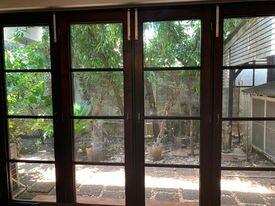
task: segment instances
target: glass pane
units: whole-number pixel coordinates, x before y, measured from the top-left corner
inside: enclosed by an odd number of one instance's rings
[[[145,163],[164,164],[176,164],[199,165],[199,148],[200,128],[199,121],[170,120],[146,120],[145,123]]]
[[[74,115],[77,116],[122,116],[124,113],[124,89],[123,72],[73,72],[74,90]]]
[[[222,129],[222,166],[233,167],[275,167],[275,150],[274,131],[275,121],[227,121],[223,122]]]
[[[72,55],[71,53],[72,64],[72,68],[123,68],[123,38],[122,23],[109,23],[105,24],[76,24],[71,26],[71,47]]]
[[[144,62],[144,67],[173,67],[196,66],[200,66],[201,44],[201,20],[183,20],[181,21],[165,21],[147,22],[143,24]]]
[[[124,162],[124,120],[100,120],[82,119],[80,120],[74,120],[75,150],[75,156],[77,161],[102,162]]]
[[[199,169],[169,168],[145,167],[145,188],[146,206],[165,206],[169,205],[174,206],[199,205]]]
[[[241,86],[245,87],[245,86],[249,87],[253,86],[253,71],[254,73],[253,69],[248,69],[244,70],[235,70],[235,74],[237,74],[237,72],[240,72],[236,77],[234,81],[235,85],[237,86]],[[230,75],[230,70],[229,73]],[[229,82],[229,79],[228,80]]]
[[[17,72],[15,73],[10,73],[6,74],[7,84],[7,92],[8,114],[11,115],[52,115],[52,100],[51,81],[51,77],[50,73],[41,73],[37,72],[29,73],[23,73]]]
[[[221,205],[227,206],[230,205],[270,205],[270,206],[274,205],[275,187],[274,189],[275,179],[275,171],[222,171],[221,178]]]
[[[270,79],[275,77],[274,74],[275,70],[273,69],[255,69],[255,74],[254,85],[256,86],[264,84],[268,82],[272,81],[274,81]]]
[[[267,98],[266,101],[266,113],[267,117],[274,117],[275,115],[275,100],[272,98]]]
[[[26,163],[10,163],[10,174],[12,189],[12,195],[13,199],[20,200],[37,201],[54,202],[56,201],[55,176],[55,166],[52,164],[27,163]]]
[[[54,147],[53,128],[53,124],[52,120],[42,119],[9,119],[8,124],[9,141],[10,157],[12,159],[37,160],[54,160]]]
[[[50,39],[49,28],[45,26],[29,26],[27,27],[4,27],[4,39],[5,61],[5,69],[51,69],[50,52]]]
[[[77,203],[83,203],[99,205],[125,205],[125,174],[124,167],[116,166],[96,166],[76,165],[76,185]]]
[[[224,20],[224,29],[223,64],[225,66],[248,65],[268,65],[275,64],[274,58],[275,52],[274,48],[275,44],[275,16],[269,16],[267,17],[238,18],[232,18]]]
[[[144,71],[144,90],[145,112],[145,116],[199,116],[200,112],[200,71]]]
[[[264,112],[265,100],[274,99],[275,95],[275,85],[274,81],[267,81],[268,74],[273,74],[271,70],[263,69],[237,69],[235,70],[224,70],[223,73],[223,117],[266,117],[270,114]],[[275,78],[275,72],[274,75]]]

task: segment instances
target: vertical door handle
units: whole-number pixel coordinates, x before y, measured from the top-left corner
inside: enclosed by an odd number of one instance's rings
[[[129,42],[131,39],[131,29],[130,14],[130,9],[128,9],[127,12],[127,38]]]
[[[56,20],[56,15],[57,14],[53,13],[53,33],[54,43],[58,42],[57,41],[57,35]]]
[[[135,40],[138,40],[138,11],[136,7],[135,12]]]

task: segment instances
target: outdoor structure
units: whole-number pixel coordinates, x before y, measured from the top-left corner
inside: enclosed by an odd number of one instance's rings
[[[243,90],[244,93],[248,93],[252,99],[252,117],[270,117],[275,115],[275,81],[253,87]],[[268,157],[275,161],[275,153],[274,149],[275,145],[275,122],[261,121],[263,122],[252,122],[252,147],[257,150],[263,153]]]
[[[244,18],[239,26],[235,31],[231,33],[229,37],[225,40],[224,45],[223,61],[225,66],[251,65],[258,65],[271,64],[273,57],[271,56],[275,55],[275,17],[259,17],[247,19]]]
[[[265,66],[274,64],[275,60],[275,17],[255,17],[257,18],[243,19],[240,24],[229,36],[224,42],[224,54],[223,58],[224,66],[236,66],[236,69],[224,70],[223,93],[223,116],[231,118],[232,117],[273,117],[275,110],[274,96],[275,86],[275,69]],[[246,153],[248,153],[252,148],[260,152],[273,161],[275,156],[274,149],[275,142],[274,135],[274,122],[258,121],[245,122],[247,123],[233,122],[229,122],[229,139],[228,144],[223,147],[224,151],[228,150],[232,150],[232,136],[237,136],[241,139],[241,136],[246,136],[243,141],[246,141]],[[243,66],[246,65],[247,69],[238,68],[238,66]]]

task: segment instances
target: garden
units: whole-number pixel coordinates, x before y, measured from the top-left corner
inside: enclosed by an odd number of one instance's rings
[[[82,202],[98,202],[124,204],[125,194],[125,175],[124,168],[119,166],[109,167],[80,165],[84,162],[93,162],[124,163],[125,156],[124,145],[125,136],[124,109],[124,73],[118,69],[123,69],[123,38],[121,22],[109,24],[77,24],[71,26],[71,60],[72,74],[74,152],[75,161],[80,162],[76,167],[77,198]],[[197,20],[185,21],[144,22],[144,117],[145,162],[151,164],[174,164],[199,165],[200,139],[204,137],[200,132],[200,88],[201,70],[200,66],[201,34],[201,22]],[[52,90],[52,81],[51,68],[49,27],[6,27],[4,31],[5,41],[5,68],[17,72],[7,72],[6,79],[8,123],[10,158],[17,160],[54,160],[54,142]],[[146,196],[148,203],[153,206],[165,202],[175,206],[185,204],[198,205],[199,174],[198,169],[156,168],[147,167],[146,172]],[[13,194],[16,199],[55,201],[55,172],[53,164],[11,163]],[[223,166],[274,166],[274,162],[248,145],[248,124],[224,122],[222,147]],[[246,191],[237,189],[236,184],[240,183],[245,188],[250,188],[252,194],[257,193],[257,189],[262,189],[261,197],[263,201],[270,203],[270,194],[274,194],[274,181],[269,174],[262,178],[259,174],[246,174],[242,172],[222,174],[225,187],[224,201],[243,203],[241,199]],[[233,19],[225,24],[225,39],[243,22]],[[110,178],[117,181],[110,185],[103,178]],[[191,117],[195,120],[177,120],[177,117]],[[101,72],[101,68],[113,68],[115,71]],[[195,67],[189,70],[171,69],[172,68]],[[271,183],[264,185],[267,176],[272,179]],[[98,70],[92,73],[84,70],[88,68]],[[167,116],[171,119],[161,118]]]

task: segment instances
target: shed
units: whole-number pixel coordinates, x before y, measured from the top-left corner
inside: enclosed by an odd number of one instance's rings
[[[251,116],[254,117],[275,117],[275,80],[258,86],[248,88],[243,90],[243,93],[250,94],[252,99],[252,103]],[[252,147],[257,150],[261,152],[275,162],[275,121],[252,121]]]

